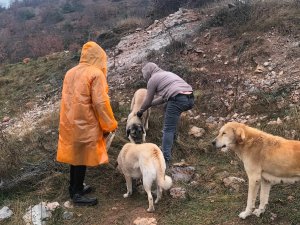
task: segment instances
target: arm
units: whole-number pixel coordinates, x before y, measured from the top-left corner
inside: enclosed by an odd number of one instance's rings
[[[110,100],[108,94],[108,87],[106,79],[104,75],[105,74],[100,73],[100,74],[96,76],[91,85],[91,89],[92,103],[101,128],[104,132],[110,132],[114,131],[117,127],[117,122],[114,117],[112,109],[110,104]]]
[[[152,101],[151,106],[155,106],[161,104],[165,102],[165,101],[161,96],[156,98]]]
[[[147,95],[142,105],[140,110],[138,110],[142,113],[147,110],[147,109],[151,107],[152,104],[151,104],[154,98],[154,97],[156,90],[157,85],[153,82],[154,81],[150,79],[148,82],[147,87]]]

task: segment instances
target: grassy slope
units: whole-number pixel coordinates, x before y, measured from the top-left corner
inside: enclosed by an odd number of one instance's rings
[[[135,193],[130,199],[123,199],[122,195],[125,191],[125,183],[123,177],[115,173],[111,166],[104,166],[88,169],[86,182],[97,188],[94,194],[99,198],[100,202],[98,206],[90,208],[76,208],[68,210],[75,213],[74,218],[68,221],[61,218],[62,210],[57,210],[47,224],[72,224],[76,225],[107,224],[131,224],[136,217],[157,217],[158,224],[169,225],[174,224],[178,225],[233,224],[291,224],[295,225],[300,223],[300,195],[296,185],[278,185],[272,188],[268,210],[261,218],[251,217],[243,222],[237,216],[245,207],[247,195],[247,184],[242,185],[239,192],[231,191],[223,185],[219,174],[226,171],[231,175],[246,179],[244,169],[235,156],[218,152],[210,148],[210,142],[216,134],[217,129],[208,127],[203,120],[190,120],[183,118],[180,125],[179,140],[175,145],[173,150],[175,162],[184,158],[196,167],[198,184],[194,186],[186,184],[176,184],[187,188],[189,195],[186,200],[175,200],[166,194],[158,205],[154,214],[147,214],[145,210],[147,206],[147,196]],[[22,64],[7,65],[1,69],[0,78],[1,87],[0,94],[0,118],[6,115],[13,116],[27,109],[19,106],[29,101],[41,103],[48,99],[42,100],[40,96],[45,96],[59,93],[63,76],[66,70],[76,63],[72,56],[61,54],[49,60],[42,58],[26,65]],[[9,225],[22,224],[22,216],[27,206],[44,201],[58,201],[62,203],[68,199],[67,193],[68,179],[68,167],[64,165],[54,165],[43,179],[39,179],[10,191],[0,194],[0,206],[9,205],[16,215],[2,224]],[[18,143],[21,153],[25,153],[21,159],[22,163],[26,161],[38,162],[48,158],[53,160],[56,152],[58,115],[54,114],[51,118],[46,118],[42,125]],[[221,96],[222,92],[214,86],[204,84],[198,85],[195,81],[204,79],[206,75],[190,72],[184,77],[196,86],[201,92],[197,98],[195,110],[199,113],[215,113],[211,108],[212,102],[208,100],[213,88],[215,95]],[[147,135],[147,141],[161,144],[162,114],[162,107],[153,109],[152,116],[150,120],[150,129]],[[284,130],[299,130],[299,122],[300,117],[298,111],[283,111],[293,119],[282,126],[269,126],[262,124],[263,129],[275,134],[284,136]],[[179,49],[175,50],[163,60],[168,69],[178,72],[189,71],[189,68],[181,67],[188,64],[184,56],[178,60]],[[124,134],[125,122],[120,122],[119,129],[109,153],[113,164],[121,147],[127,142]],[[190,124],[205,128],[207,132],[202,140],[197,140],[186,134]],[[128,115],[130,102],[126,102],[115,109],[116,116],[119,121]],[[132,94],[122,89],[115,92],[111,94],[113,101],[123,101],[126,97],[131,98]],[[272,221],[273,214],[278,216]],[[115,93],[121,91],[121,96]],[[215,103],[217,109],[221,106]],[[51,129],[51,135],[46,132]]]

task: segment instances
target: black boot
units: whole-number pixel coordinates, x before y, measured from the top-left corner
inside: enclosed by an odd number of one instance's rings
[[[80,194],[74,194],[74,195],[72,199],[72,200],[75,205],[82,206],[93,206],[97,204],[98,202],[97,198],[93,197],[87,197]]]

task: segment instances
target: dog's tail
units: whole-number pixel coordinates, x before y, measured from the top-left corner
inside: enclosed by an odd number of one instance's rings
[[[160,149],[156,146],[155,151],[154,149],[154,154],[157,159],[157,181],[158,185],[164,189],[165,190],[167,190],[171,188],[173,181],[172,183],[172,178],[169,176],[165,175],[165,169],[166,167],[164,158],[162,153]]]
[[[171,188],[173,181],[172,183],[172,178],[169,176],[165,175],[163,176],[159,176],[158,179],[158,185],[164,189],[165,190],[167,190]]]

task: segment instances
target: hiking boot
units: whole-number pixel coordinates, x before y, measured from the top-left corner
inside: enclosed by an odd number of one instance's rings
[[[72,199],[72,200],[74,204],[74,205],[83,206],[93,206],[97,204],[98,202],[97,198],[93,197],[87,197],[80,194],[75,194]]]
[[[81,195],[84,195],[90,193],[92,190],[91,186],[84,184],[83,185],[83,190],[81,191],[80,192]],[[69,194],[71,199],[73,198],[74,194],[74,192],[73,192],[71,187],[69,185]]]
[[[84,185],[83,189],[80,194],[83,195],[88,194],[92,191],[92,187],[88,185],[84,184],[82,185]]]

